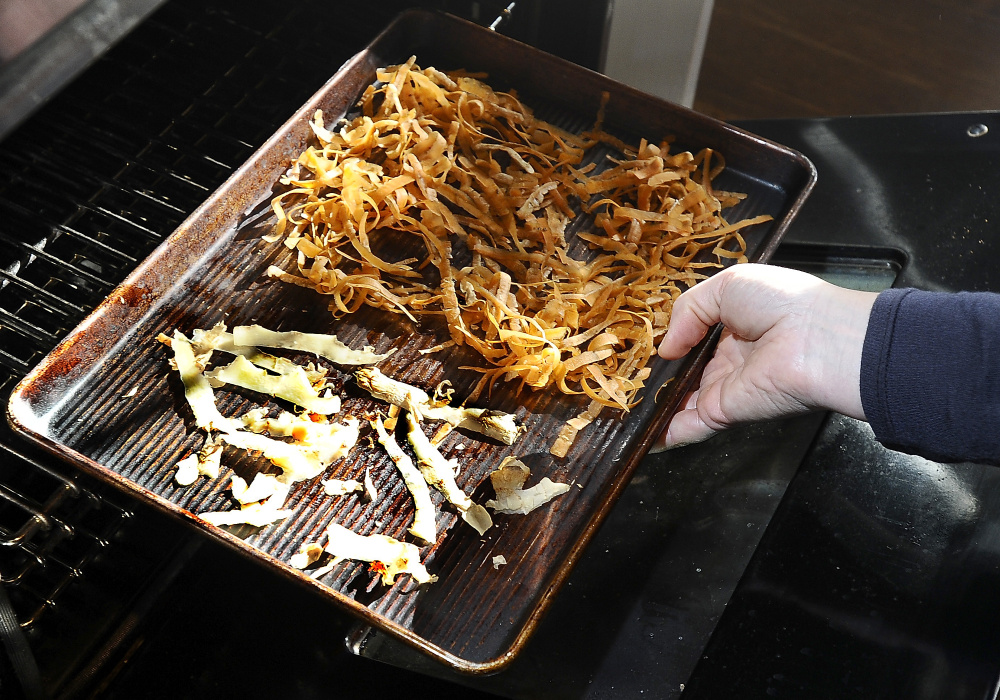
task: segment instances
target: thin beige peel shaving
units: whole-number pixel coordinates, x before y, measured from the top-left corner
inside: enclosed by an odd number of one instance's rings
[[[271,201],[278,222],[274,235],[297,253],[294,271],[270,268],[268,275],[326,294],[333,314],[349,314],[366,305],[417,319],[427,315],[447,320],[451,344],[471,346],[487,363],[472,400],[499,380],[584,395],[601,406],[629,410],[649,375],[648,363],[669,321],[671,305],[683,289],[706,277],[703,269],[745,259],[744,228],[771,219],[764,215],[731,223],[721,214],[744,196],[713,189],[712,182],[725,165],[713,150],[671,152],[668,140],[627,145],[596,127],[578,136],[539,119],[512,93],[498,92],[468,75],[420,68],[412,57],[407,63],[378,71],[378,83],[366,89],[355,118],[329,126],[318,111],[310,124],[318,142],[301,153],[282,180],[285,190]],[[599,159],[595,147],[614,146],[619,155]],[[392,255],[394,250],[411,250],[399,236],[413,236],[415,252]],[[581,223],[579,211],[592,218]]]

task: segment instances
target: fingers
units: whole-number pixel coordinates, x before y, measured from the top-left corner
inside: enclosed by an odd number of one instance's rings
[[[737,339],[728,331],[724,331],[713,357],[704,368],[698,388],[686,395],[678,411],[656,441],[650,451],[654,453],[681,446],[704,441],[727,427],[728,422],[721,410],[721,390],[723,385],[743,363],[740,346],[743,341]]]
[[[759,339],[780,319],[789,315],[792,309],[808,305],[808,300],[817,295],[819,288],[832,286],[811,275],[798,271],[777,267],[754,264],[732,265],[684,292],[674,303],[668,330],[657,352],[665,359],[678,359],[698,344],[712,326],[721,322],[739,336],[751,340]]]
[[[724,271],[688,290],[679,297],[673,305],[668,330],[658,349],[658,354],[665,359],[677,359],[684,356],[703,339],[711,327],[720,321],[722,298],[721,290],[725,285]]]
[[[701,442],[716,434],[715,430],[703,422],[696,408],[681,410],[676,414],[650,450],[651,454],[690,444]]]
[[[677,447],[704,441],[718,432],[718,427],[713,427],[706,423],[699,409],[699,404],[703,397],[703,390],[707,387],[703,379],[701,387],[689,392],[668,425],[660,435],[650,450],[651,454]]]

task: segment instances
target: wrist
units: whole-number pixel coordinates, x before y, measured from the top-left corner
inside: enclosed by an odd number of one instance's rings
[[[860,379],[862,353],[870,315],[877,294],[834,287],[834,291],[818,300],[810,319],[809,362],[814,371],[810,371],[811,397],[814,407],[832,410],[863,421],[865,417],[861,400]]]

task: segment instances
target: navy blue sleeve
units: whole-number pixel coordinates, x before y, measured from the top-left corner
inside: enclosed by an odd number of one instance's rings
[[[942,293],[905,289],[890,289],[880,294],[873,307],[863,348],[860,386],[863,409],[877,439],[888,447],[945,462],[970,461],[1000,464],[1000,293]]]

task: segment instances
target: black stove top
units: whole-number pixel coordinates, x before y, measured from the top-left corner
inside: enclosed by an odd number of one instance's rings
[[[1000,674],[999,500],[994,467],[937,464],[880,449],[864,424],[837,416],[814,415],[737,429],[710,442],[647,458],[521,657],[496,677],[461,677],[380,635],[360,639],[351,619],[237,555],[35,453],[6,431],[0,437],[0,533],[17,546],[4,548],[0,576],[33,561],[32,574],[7,586],[21,619],[39,614],[25,632],[52,696],[109,698],[314,697],[403,689],[417,697],[609,698],[614,697],[899,697],[991,697]],[[251,7],[182,1],[167,3],[0,144],[0,370],[5,393],[340,65],[407,4],[388,2],[372,8],[314,3],[256,3]],[[755,122],[741,126],[807,153],[819,169],[820,179],[777,260],[856,286],[913,285],[931,289],[1000,289],[994,258],[1000,235],[1000,115],[978,114]],[[526,39],[552,42],[547,8],[529,12],[540,24],[509,25]],[[507,3],[424,3],[458,12],[498,13]],[[3,695],[16,686],[10,666],[0,666]],[[21,523],[45,523],[32,533],[21,532]]]
[[[834,414],[828,418],[786,493],[687,686],[691,697],[722,697],[727,690],[746,689],[746,697],[996,698],[1000,668],[1000,468],[973,464],[946,465],[886,450],[875,442],[867,425]],[[897,260],[902,263],[896,285],[948,291],[1000,291],[1000,270],[995,263],[1000,247],[1000,112],[757,122],[744,126],[806,153],[820,170],[819,185],[791,230],[785,248],[814,247]],[[998,371],[986,366],[969,372]]]

